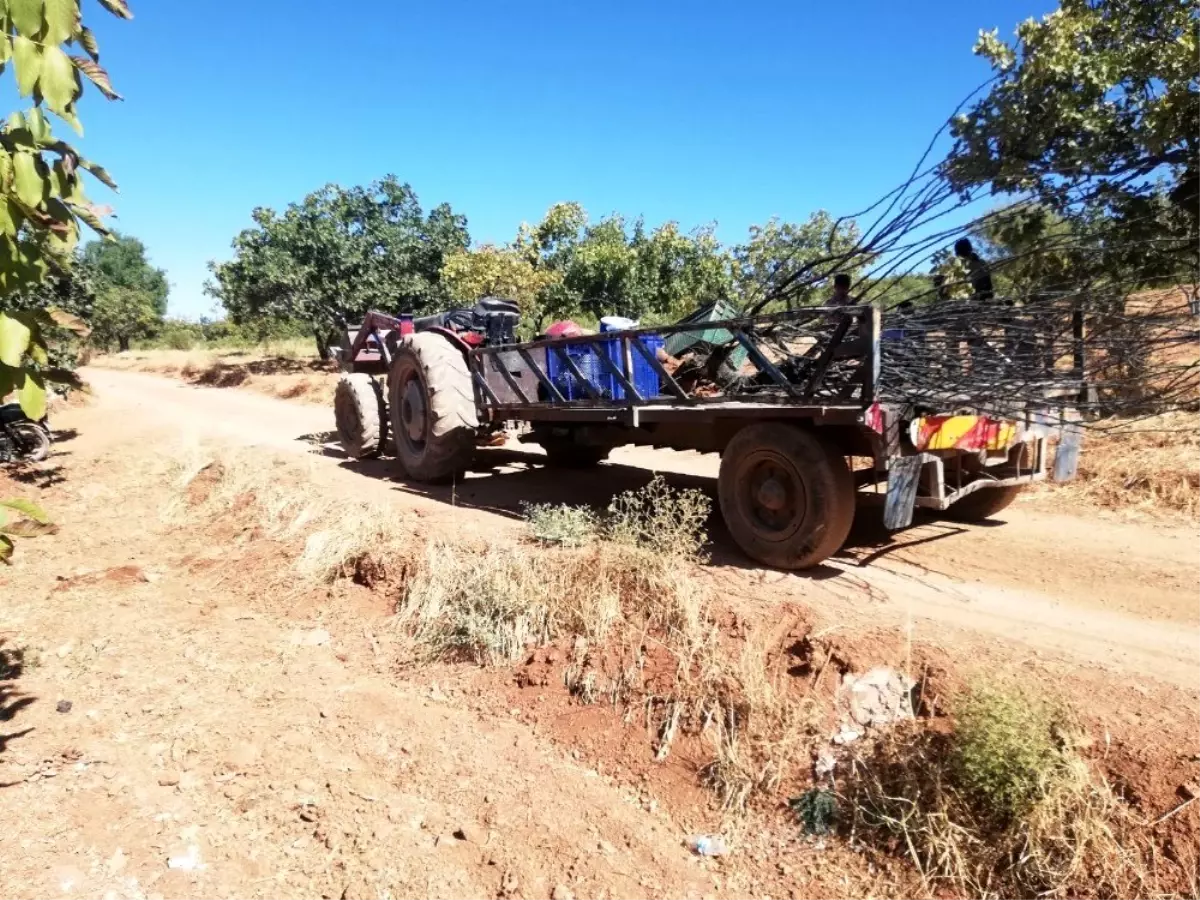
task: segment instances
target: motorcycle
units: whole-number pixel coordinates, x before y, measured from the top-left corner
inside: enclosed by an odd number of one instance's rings
[[[23,461],[38,462],[50,455],[51,435],[46,415],[39,421],[30,420],[25,414],[18,403],[0,404],[0,462]]]

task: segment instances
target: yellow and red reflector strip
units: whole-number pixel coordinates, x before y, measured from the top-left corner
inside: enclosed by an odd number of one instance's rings
[[[1018,436],[1017,426],[1012,422],[984,416],[958,415],[942,416],[927,416],[913,420],[910,427],[910,434],[915,448],[919,451],[952,450],[977,451],[1004,451],[1014,444]]]

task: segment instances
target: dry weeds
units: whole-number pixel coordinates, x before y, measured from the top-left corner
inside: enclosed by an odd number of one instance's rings
[[[127,371],[137,371],[168,376],[199,385],[248,388],[281,399],[298,399],[317,404],[331,403],[337,375],[332,369],[316,362],[311,353],[302,353],[299,348],[283,345],[245,350],[167,349],[133,350],[121,353],[96,356],[87,363],[96,367]]]
[[[1077,480],[1060,488],[1066,502],[1110,510],[1138,511],[1163,516],[1195,518],[1200,515],[1200,413],[1177,412],[1138,421],[1105,423],[1085,438]]]
[[[301,583],[316,584],[347,576],[370,586],[404,576],[413,551],[412,524],[390,507],[326,497],[305,489],[280,473],[281,462],[265,463],[260,451],[195,445],[181,447],[165,457],[167,473],[175,489],[163,511],[165,520],[178,522],[198,516],[210,519],[238,514],[251,520],[264,536],[298,544],[293,573]]]
[[[871,747],[860,750],[840,791],[843,822],[855,841],[905,855],[918,869],[931,892],[939,883],[977,897],[1087,896],[1146,897],[1161,895],[1154,876],[1155,843],[1144,824],[1076,752],[1074,728],[1062,713],[1028,692],[1009,693],[978,685],[958,699],[954,732],[933,732],[919,723],[892,731]]]

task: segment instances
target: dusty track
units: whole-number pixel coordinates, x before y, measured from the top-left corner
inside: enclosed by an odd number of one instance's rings
[[[1048,656],[1194,689],[1200,682],[1200,562],[1195,529],[1049,512],[1054,495],[1023,502],[1005,514],[1005,523],[967,526],[927,519],[908,531],[890,537],[870,524],[876,517],[864,511],[845,551],[824,567],[801,575],[752,569],[714,522],[715,572],[731,592],[757,600],[800,594],[835,628],[838,624],[905,623],[917,640],[955,645],[999,638]],[[645,481],[653,469],[673,473],[678,480],[713,490],[716,457],[629,448],[617,451],[599,474],[566,478],[538,467],[536,452],[489,451],[481,454],[480,470],[453,489],[431,489],[390,480],[393,468],[385,461],[351,463],[324,446],[333,416],[324,408],[284,402],[246,392],[191,387],[150,375],[98,369],[85,373],[98,393],[98,404],[124,429],[175,432],[184,440],[216,435],[245,444],[295,452],[324,452],[312,471],[315,482],[350,496],[387,497],[463,528],[511,527],[523,501],[603,503],[616,492]]]

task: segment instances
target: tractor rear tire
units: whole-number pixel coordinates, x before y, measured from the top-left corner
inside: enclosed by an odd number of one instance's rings
[[[445,337],[436,333],[417,333],[405,337],[397,346],[389,378],[389,409],[397,459],[407,476],[419,482],[434,483],[449,481],[461,477],[474,458],[478,420],[471,377],[463,354]]]
[[[777,568],[799,570],[817,565],[841,548],[851,528],[855,511],[855,491],[852,473],[839,449],[808,430],[778,422],[763,422],[743,428],[730,441],[722,455],[718,484],[720,506],[725,523],[738,546],[754,560]]]
[[[377,458],[383,451],[387,438],[387,420],[383,388],[371,375],[360,373],[348,373],[340,376],[334,395],[334,406],[336,426],[340,444],[347,456],[353,459],[366,459]]]
[[[1023,490],[1026,485],[1011,485],[1003,487],[987,488],[979,489],[950,505],[942,514],[945,518],[966,523],[980,522],[989,519],[1012,504]]]

